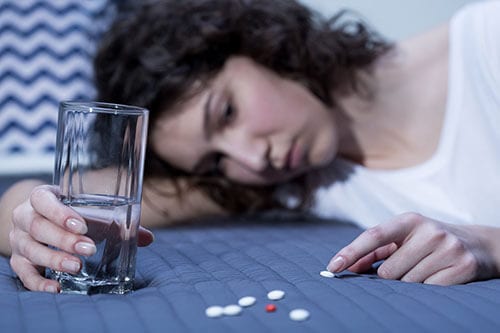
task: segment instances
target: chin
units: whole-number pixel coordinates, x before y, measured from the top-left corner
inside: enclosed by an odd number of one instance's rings
[[[336,155],[336,151],[332,150],[333,151],[326,152],[317,157],[311,164],[311,167],[315,169],[320,168],[322,168],[328,166],[334,159]]]
[[[322,168],[329,165],[333,161],[336,156],[338,152],[338,146],[337,141],[335,136],[330,135],[327,137],[323,137],[321,141],[317,142],[314,149],[310,150],[310,154],[306,158],[311,169]]]
[[[332,163],[336,156],[337,156],[338,150],[338,146],[336,142],[332,140],[331,145],[320,154],[320,160],[318,164],[318,167],[324,167]]]

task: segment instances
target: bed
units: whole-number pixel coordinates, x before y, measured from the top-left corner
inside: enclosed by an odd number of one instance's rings
[[[500,332],[500,279],[496,279],[446,287],[380,279],[374,274],[354,274],[346,271],[334,279],[319,276],[332,254],[362,231],[351,224],[277,212],[266,215],[207,220],[166,229],[155,230],[156,240],[150,247],[139,249],[137,261],[137,279],[134,292],[124,295],[92,295],[88,296],[31,292],[24,289],[9,267],[8,258],[0,258],[0,332],[263,332]],[[235,304],[242,296],[254,296],[258,301],[235,316],[207,317],[205,311],[208,306]],[[311,315],[307,320],[299,322],[290,320],[289,311],[298,308],[307,309]],[[277,301],[268,301],[266,293],[276,289],[285,291],[285,297]],[[276,312],[266,312],[265,305],[276,304]]]
[[[93,332],[403,332],[500,332],[500,279],[447,287],[406,283],[381,279],[374,274],[360,275],[344,272],[337,278],[326,278],[319,275],[333,254],[362,231],[351,224],[275,212],[271,214],[208,220],[167,229],[155,230],[156,240],[150,247],[138,249],[137,278],[134,292],[124,295],[96,295],[86,296],[32,292],[25,290],[10,268],[8,258],[0,257],[0,332]],[[83,2],[79,0],[4,0],[0,6],[0,29],[8,38],[0,39],[2,62],[0,81],[0,193],[11,183],[19,178],[33,177],[33,173],[50,173],[52,169],[58,101],[69,99],[91,99],[93,95],[91,61],[95,41],[108,21],[109,4],[123,1],[99,0]],[[256,296],[256,304],[243,310],[240,315],[209,318],[204,313],[208,306],[235,304],[241,296]],[[310,311],[310,317],[301,323],[289,320],[289,312],[296,307]],[[276,289],[286,291],[283,300],[272,302],[266,299],[267,292]],[[276,312],[267,312],[264,307],[269,303],[276,304]],[[49,182],[51,175],[41,176]]]

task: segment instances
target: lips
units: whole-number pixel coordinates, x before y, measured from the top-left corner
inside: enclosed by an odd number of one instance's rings
[[[301,165],[302,161],[302,150],[300,146],[297,142],[294,142],[291,147],[290,150],[287,155],[287,161],[286,166],[288,170],[294,170],[298,168]]]

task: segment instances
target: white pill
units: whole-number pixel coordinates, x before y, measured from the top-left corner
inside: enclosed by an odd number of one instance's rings
[[[233,304],[229,305],[228,305],[223,308],[223,314],[229,316],[235,316],[241,313],[242,309],[240,306]]]
[[[251,306],[256,303],[256,298],[251,296],[246,296],[239,299],[238,304],[242,307],[247,307]]]
[[[219,306],[209,306],[205,311],[206,316],[212,318],[214,318],[222,316],[224,312],[223,309],[223,307]]]
[[[290,319],[296,321],[303,321],[308,319],[310,315],[310,314],[307,310],[303,309],[293,309],[289,314]]]
[[[285,292],[281,290],[273,290],[268,293],[267,296],[269,300],[279,300],[283,298],[285,294]]]
[[[329,271],[328,271],[324,270],[326,271],[322,271],[321,270],[320,275],[324,277],[331,278],[335,277],[335,274]]]

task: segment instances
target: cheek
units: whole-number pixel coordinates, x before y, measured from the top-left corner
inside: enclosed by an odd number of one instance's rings
[[[285,101],[281,99],[277,101],[275,96],[270,97],[265,94],[256,94],[257,98],[248,99],[244,101],[245,109],[245,122],[248,127],[254,128],[260,130],[258,132],[267,133],[281,127],[280,125],[291,117],[295,117],[295,112],[289,112],[294,109],[285,103]]]
[[[188,140],[171,136],[163,135],[159,135],[151,138],[151,145],[152,149],[158,156],[160,158],[172,166],[181,170],[188,171],[192,168],[193,161],[197,161],[201,153],[198,150],[198,146]],[[187,146],[191,148],[189,149],[183,148]]]

